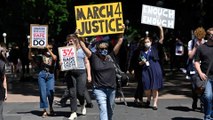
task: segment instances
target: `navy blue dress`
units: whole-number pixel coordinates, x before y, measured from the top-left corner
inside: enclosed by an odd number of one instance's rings
[[[142,56],[146,58],[149,62],[149,66],[146,66],[144,63],[142,70],[142,81],[144,86],[144,90],[157,90],[163,87],[163,77],[161,67],[158,61],[159,61],[159,59],[157,47],[158,44],[154,44],[156,45],[152,45],[150,49],[147,51],[149,52],[141,51],[140,56]]]

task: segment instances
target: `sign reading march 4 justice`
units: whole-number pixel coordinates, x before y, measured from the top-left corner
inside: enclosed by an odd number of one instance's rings
[[[31,24],[30,27],[30,44],[32,48],[45,48],[47,46],[48,40],[48,27],[49,26],[45,25]]]
[[[123,21],[122,6],[120,2],[115,2],[117,3],[98,4],[88,5],[79,6],[75,6],[75,13],[77,29],[79,30],[79,36],[92,36],[108,34],[123,33],[123,27],[122,29]]]
[[[161,26],[166,28],[170,28],[174,29],[175,19],[175,10],[167,9],[159,7],[151,6],[147,5],[143,5],[142,8],[142,14],[141,23],[150,25]]]
[[[61,64],[62,62],[61,67],[61,71],[63,71],[75,69],[78,67],[77,64],[76,49],[74,46],[67,46],[65,47],[58,47],[59,57]]]

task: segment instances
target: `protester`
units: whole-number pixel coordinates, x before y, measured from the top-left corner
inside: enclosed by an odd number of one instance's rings
[[[202,80],[207,80],[207,81],[203,95],[202,94],[201,99],[204,105],[204,120],[212,120],[213,118],[212,114],[213,100],[213,66],[211,66],[207,77],[206,73],[208,68],[209,70],[209,65],[213,60],[213,56],[212,58],[213,52],[213,28],[209,28],[207,31],[207,39],[208,39],[207,43],[205,43],[199,46],[197,49],[195,56],[195,63],[194,61],[195,68],[199,76]]]
[[[174,61],[176,61],[174,63],[178,71],[179,70],[181,69],[179,68],[183,68],[184,58],[184,46],[182,41],[180,37],[178,35],[175,40],[176,40],[175,45],[175,57]]]
[[[66,37],[67,42],[67,46],[69,46],[74,45],[76,49],[77,53],[78,68],[67,72],[65,77],[67,85],[68,91],[69,89],[70,100],[71,114],[69,118],[71,120],[73,120],[77,118],[77,99],[79,100],[81,107],[81,113],[82,115],[86,115],[85,101],[85,97],[84,95],[86,88],[86,81],[87,79],[90,83],[91,81],[91,76],[90,63],[87,57],[84,53],[79,43],[79,41],[76,35],[74,34],[71,34]]]
[[[3,120],[3,103],[7,98],[7,79],[5,73],[5,68],[6,60],[5,56],[6,52],[5,48],[4,48],[0,46],[0,85],[1,83],[0,88],[0,120]]]
[[[113,113],[115,101],[116,85],[116,73],[113,61],[108,57],[111,56],[111,58],[115,58],[118,53],[120,48],[123,41],[123,34],[120,34],[116,45],[114,47],[112,51],[113,52],[107,53],[111,50],[107,49],[109,48],[109,43],[106,41],[99,41],[99,42],[96,46],[97,51],[94,54],[85,44],[83,38],[81,38],[80,43],[80,44],[86,55],[89,59],[92,65],[91,67],[93,80],[93,91],[100,110],[99,113],[100,120],[112,120]]]
[[[29,52],[28,54],[29,50],[28,45],[28,42],[25,41],[21,44],[23,45],[20,47],[20,57],[22,68],[21,66],[22,70],[22,73],[20,81],[21,80],[23,80],[28,74],[29,76],[29,61],[28,57],[25,56],[28,56]]]
[[[143,47],[140,53],[140,60],[139,64],[142,65],[142,76],[143,86],[145,94],[147,97],[146,107],[149,107],[150,105],[151,98],[153,95],[153,110],[157,110],[158,108],[157,104],[158,100],[158,94],[160,93],[157,91],[163,87],[163,77],[161,67],[158,61],[159,61],[158,50],[158,44],[162,44],[163,42],[164,36],[163,29],[162,27],[158,27],[160,28],[160,41],[159,39],[158,43],[152,44],[152,39],[148,36],[145,37],[143,41]]]
[[[139,58],[141,49],[142,49],[143,42],[143,38],[138,40],[139,41],[137,46],[138,46],[134,52],[133,51],[133,55],[131,59],[131,63],[130,65],[132,69],[133,67],[134,73],[134,78],[137,82],[137,86],[134,97],[134,102],[135,104],[140,106],[141,104],[142,106],[143,100],[143,92],[144,94],[142,80],[141,81],[142,66],[140,65],[139,64],[140,59]]]
[[[10,49],[8,60],[11,62],[12,62],[12,72],[14,75],[14,77],[17,77],[17,73],[21,71],[18,71],[18,66],[17,68],[18,61],[20,54],[19,46],[15,43],[12,45],[11,51]]]
[[[57,59],[57,57],[52,51],[52,47],[54,46],[50,44],[49,43],[45,49],[41,49],[40,53],[34,55],[34,59],[32,56],[31,48],[29,48],[29,60],[33,61],[37,63],[37,66],[39,70],[38,79],[39,90],[40,96],[40,108],[44,109],[43,110],[42,118],[49,116],[47,115],[53,115],[55,114],[53,109],[54,91],[55,93],[54,87],[55,83],[54,72],[55,63]],[[48,101],[49,103],[49,114],[48,114],[46,109],[48,108]]]
[[[205,38],[206,33],[204,28],[203,27],[199,27],[195,29],[194,34],[195,38],[189,41],[188,44],[188,53],[187,68],[187,74],[190,78],[191,80],[191,82],[194,77],[195,73],[196,73],[195,70],[193,62],[194,60],[194,56],[198,46],[205,43],[204,36]],[[192,96],[193,101],[192,102],[192,108],[193,110],[197,109],[198,94],[195,92],[195,88],[194,84],[191,84]]]

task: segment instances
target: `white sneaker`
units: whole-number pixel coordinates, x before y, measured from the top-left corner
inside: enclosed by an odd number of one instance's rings
[[[70,117],[67,119],[71,120],[75,120],[77,117],[77,116],[76,112],[72,112],[74,113],[71,113]]]
[[[81,107],[81,111],[82,115],[86,115],[86,109],[85,105],[82,105]]]

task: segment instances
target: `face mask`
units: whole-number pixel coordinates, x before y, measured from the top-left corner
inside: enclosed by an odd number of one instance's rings
[[[145,47],[148,48],[150,48],[151,44],[150,41],[149,43],[145,43]]]
[[[212,33],[209,37],[209,41],[210,39],[213,43],[213,35]]]
[[[108,50],[106,49],[102,50],[99,50],[100,55],[105,56],[108,54]]]

